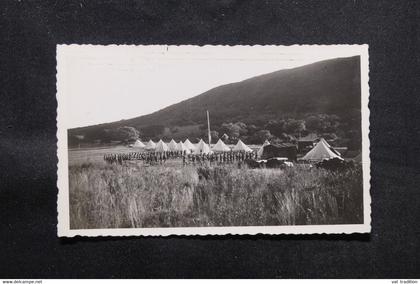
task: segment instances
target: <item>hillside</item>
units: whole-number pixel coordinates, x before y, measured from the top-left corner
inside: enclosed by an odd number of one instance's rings
[[[177,127],[182,130],[186,127],[191,128],[205,123],[206,119],[205,111],[210,110],[212,125],[219,125],[225,122],[233,122],[240,121],[257,125],[265,122],[269,119],[288,116],[298,118],[310,113],[321,114],[335,114],[341,117],[345,117],[350,113],[360,111],[360,56],[340,58],[318,62],[296,68],[282,70],[258,76],[239,82],[216,87],[192,98],[167,107],[154,113],[127,120],[69,130],[69,135],[80,135],[93,137],[104,129],[112,129],[124,126],[132,126],[149,136],[156,136],[156,133],[150,134],[149,127],[156,127],[164,133],[165,129]]]

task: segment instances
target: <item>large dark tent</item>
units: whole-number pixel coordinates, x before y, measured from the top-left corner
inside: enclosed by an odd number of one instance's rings
[[[262,154],[261,159],[268,159],[276,157],[284,157],[291,161],[296,161],[297,159],[297,147],[295,144],[289,143],[283,143],[279,144],[275,144],[275,145],[271,144],[264,146]]]

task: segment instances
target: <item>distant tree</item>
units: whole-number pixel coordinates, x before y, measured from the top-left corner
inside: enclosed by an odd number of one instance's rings
[[[119,138],[120,141],[129,142],[131,142],[137,140],[139,137],[139,131],[133,127],[129,126],[122,126],[124,127],[119,127],[117,130],[117,134]]]
[[[271,120],[265,125],[266,129],[270,131],[273,135],[279,137],[280,139],[284,132],[285,133],[292,135],[300,135],[305,131],[306,131],[305,121],[303,120],[299,120],[291,118],[287,118],[289,119]]]
[[[239,128],[239,135],[242,136],[246,135],[248,133],[247,126],[245,123],[238,121],[240,122],[236,122],[234,125]]]
[[[269,130],[271,134],[278,137],[283,133],[285,132],[285,121],[283,120],[269,120],[267,124],[265,125],[265,129]]]
[[[330,115],[329,118],[329,127],[327,129],[328,132],[335,132],[340,129],[341,124],[340,119],[337,115]]]
[[[226,133],[229,137],[229,142],[233,142],[237,140],[241,137],[247,135],[248,131],[247,129],[247,125],[245,123],[238,121],[240,122],[232,123],[223,123],[220,129],[222,132]]]
[[[249,136],[253,136],[258,130],[257,126],[253,125],[255,124],[251,124],[247,126],[248,134]]]
[[[258,139],[261,143],[264,143],[264,141],[268,140],[273,137],[272,136],[272,135],[269,130],[267,130],[263,129],[265,130],[260,130],[256,132],[256,135]]]
[[[304,131],[306,130],[305,122],[306,121],[302,120],[289,119],[285,121],[285,124],[284,129],[286,133],[291,134],[299,135]]]
[[[223,129],[221,130],[229,136],[229,140],[233,140],[237,139],[240,135],[240,133],[241,127],[235,124],[231,123],[223,123],[221,128]]]
[[[319,133],[334,132],[338,131],[340,128],[340,119],[337,115],[319,114],[313,114],[308,116],[305,120],[305,124],[307,129],[311,132]]]
[[[264,143],[265,140],[269,140],[273,138],[273,135],[268,130],[264,129],[256,132],[251,136],[247,136],[247,142],[251,144],[260,144]]]
[[[219,133],[217,131],[213,130],[209,132],[211,133],[210,134],[212,141],[217,141],[219,138]]]
[[[316,132],[318,133],[323,131],[322,123],[322,119],[317,115],[310,115],[305,119],[305,123],[308,130],[312,132]]]

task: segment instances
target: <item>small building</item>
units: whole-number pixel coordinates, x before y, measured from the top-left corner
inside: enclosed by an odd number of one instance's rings
[[[286,158],[290,161],[296,161],[297,159],[297,147],[295,144],[289,143],[282,143],[278,144],[269,144],[263,147],[262,156],[261,154],[261,159],[280,158]]]

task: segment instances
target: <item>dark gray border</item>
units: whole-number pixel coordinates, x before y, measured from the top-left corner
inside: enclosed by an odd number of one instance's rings
[[[190,277],[369,278],[419,278],[418,227],[419,183],[419,100],[416,95],[418,72],[418,28],[419,4],[415,1],[210,1],[81,1],[1,1],[0,6],[0,81],[0,278],[109,278]],[[60,43],[123,44],[283,44],[370,44],[370,82],[372,189],[372,234],[366,235],[264,236],[235,236],[205,237],[61,239],[56,238],[56,207],[56,149],[55,46]]]

